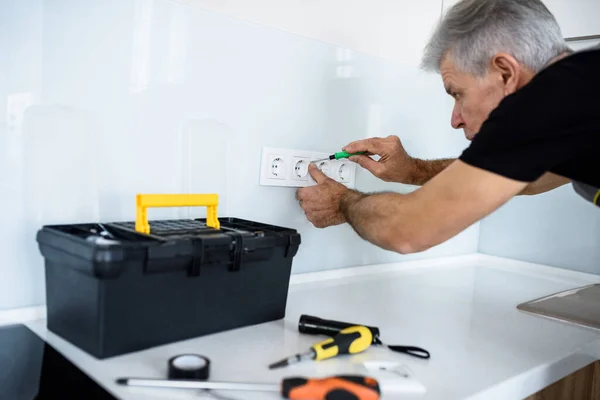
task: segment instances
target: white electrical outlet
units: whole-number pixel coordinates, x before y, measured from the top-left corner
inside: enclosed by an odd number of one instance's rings
[[[331,178],[333,178],[332,173],[331,175],[332,167],[332,162],[333,160],[329,161],[318,161],[316,164],[319,170],[320,170],[326,175]]]
[[[268,166],[268,177],[271,179],[276,179],[281,180],[286,179],[286,173],[289,166],[285,162],[283,157],[279,155],[269,155]]]
[[[292,168],[293,168],[291,176],[291,180],[302,181],[309,181],[310,176],[308,172],[308,168],[311,161],[311,158],[293,156],[292,159]]]
[[[329,158],[330,153],[323,153],[297,150],[263,147],[262,153],[260,177],[260,185],[267,186],[300,187],[313,186],[315,182],[308,173],[308,167],[310,163],[316,160]],[[346,159],[341,160],[327,160],[316,163],[317,167],[327,176],[351,188],[355,187],[356,164]]]

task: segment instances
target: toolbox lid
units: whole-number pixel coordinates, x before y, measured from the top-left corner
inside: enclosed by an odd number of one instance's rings
[[[203,267],[210,265],[226,265],[231,272],[239,271],[244,263],[271,259],[276,248],[283,247],[285,259],[295,257],[302,239],[296,230],[235,218],[219,218],[220,225],[218,229],[207,226],[206,219],[174,220],[162,220],[150,221],[151,233],[145,234],[136,231],[134,222],[117,222],[102,224],[97,223],[66,225],[46,225],[37,233],[37,240],[44,257],[58,261],[62,264],[90,274],[98,278],[113,279],[119,277],[128,261],[137,261],[143,265],[144,273],[160,273],[187,270],[189,276],[199,276]]]

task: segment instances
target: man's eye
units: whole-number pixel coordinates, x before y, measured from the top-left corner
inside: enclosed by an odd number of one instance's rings
[[[452,92],[452,97],[457,100],[460,98],[460,94],[456,93],[455,91],[453,94]]]

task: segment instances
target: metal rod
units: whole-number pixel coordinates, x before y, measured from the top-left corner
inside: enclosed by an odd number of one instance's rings
[[[281,390],[279,385],[269,384],[242,383],[224,382],[214,382],[183,380],[169,380],[159,379],[137,378],[124,378],[116,380],[118,384],[129,386],[148,387],[164,388],[193,389],[224,390],[249,391],[273,391],[278,392]]]

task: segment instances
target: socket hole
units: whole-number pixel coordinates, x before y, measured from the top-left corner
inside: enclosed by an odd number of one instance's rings
[[[274,159],[273,160],[271,164],[271,174],[274,176],[279,177],[283,175],[284,173],[284,161],[280,158],[278,157]]]
[[[330,169],[329,163],[327,161],[323,161],[318,164],[318,169],[326,175],[329,175]]]
[[[341,182],[346,182],[350,180],[351,169],[349,165],[345,163],[344,163],[339,167],[338,171],[338,175]]]
[[[297,178],[305,178],[308,173],[308,163],[304,160],[299,160],[295,165],[294,169],[294,173]]]

